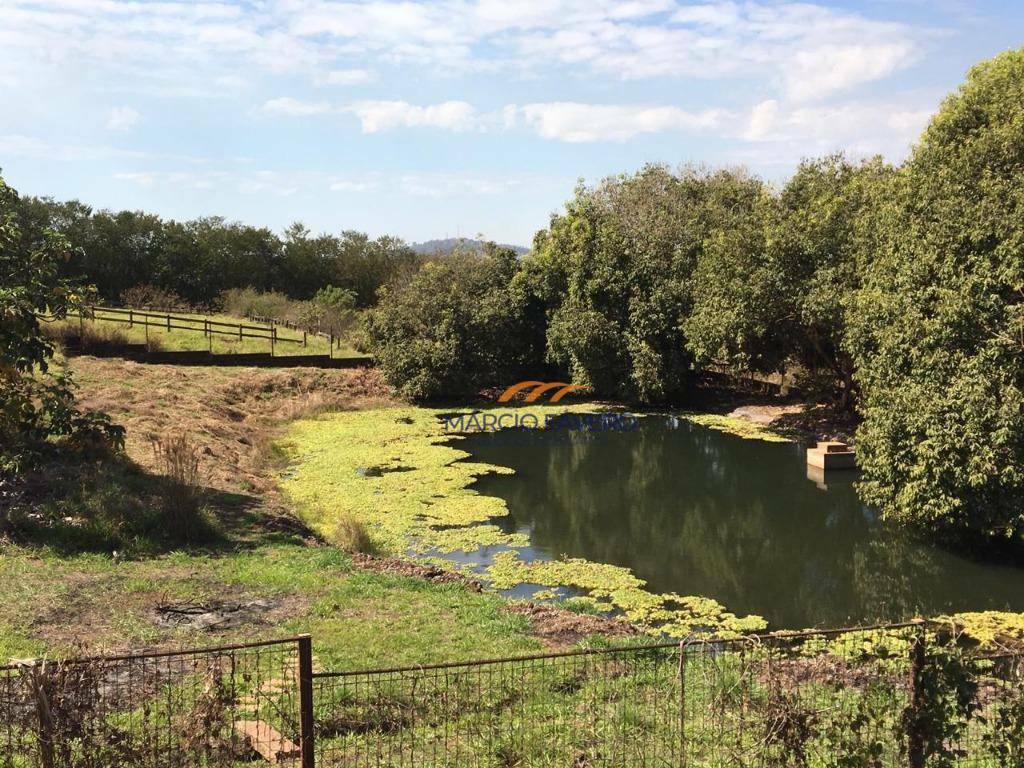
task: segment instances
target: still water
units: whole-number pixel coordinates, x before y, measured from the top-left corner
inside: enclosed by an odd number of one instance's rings
[[[858,501],[849,472],[809,479],[803,446],[747,440],[679,420],[649,417],[633,432],[571,432],[560,430],[472,435],[458,445],[478,460],[514,468],[516,475],[483,477],[474,486],[482,493],[502,497],[510,507],[509,529],[528,533],[532,547],[527,556],[557,557],[563,554],[629,567],[655,591],[714,597],[735,614],[759,614],[776,629],[901,620],[913,616],[965,610],[1024,610],[1024,568],[978,564],[896,534]]]

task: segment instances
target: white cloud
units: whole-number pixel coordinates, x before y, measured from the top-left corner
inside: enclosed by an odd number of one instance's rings
[[[818,100],[851,87],[883,78],[914,61],[919,54],[915,46],[905,41],[891,43],[850,45],[846,46],[824,46],[799,52],[794,55],[784,76],[786,94],[792,99],[798,101]]]
[[[496,175],[468,172],[404,172],[389,173],[375,172],[343,176],[317,171],[312,172],[213,170],[187,171],[142,170],[112,174],[115,180],[145,188],[166,187],[187,190],[215,190],[219,195],[231,191],[246,195],[270,195],[285,197],[300,194],[319,195],[326,191],[344,194],[374,192],[379,194],[438,199],[502,195],[541,184],[551,184],[552,177],[537,174],[507,173]],[[558,179],[559,186],[571,187],[571,179]]]
[[[933,109],[889,102],[861,102],[824,106],[787,106],[772,99],[756,105],[750,112],[745,126],[736,136],[751,142],[750,147],[733,151],[730,156],[735,161],[788,166],[802,158],[842,150],[856,156],[881,154],[894,161],[902,160],[931,117]]]
[[[139,123],[141,119],[141,114],[130,106],[116,106],[109,109],[107,113],[106,129],[117,132],[125,132],[129,131]]]
[[[353,68],[349,69],[338,69],[316,74],[313,79],[317,85],[328,85],[349,86],[369,82],[373,79],[373,74],[369,70],[358,68]]]
[[[169,0],[147,3],[124,0],[8,0],[0,5],[0,83],[36,72],[40,80],[104,75],[120,86],[201,91],[241,71],[252,81],[261,73],[301,75],[316,85],[351,85],[372,79],[370,62],[447,71],[549,72],[553,68],[625,79],[664,77],[772,79],[792,97],[811,98],[875,80],[914,63],[934,31],[906,24],[876,20],[865,14],[807,2],[742,2],[684,3],[678,0],[440,0],[431,3],[408,0],[267,0],[257,3]]]
[[[600,105],[573,102],[530,103],[520,108],[526,123],[542,137],[570,142],[611,141],[623,141],[643,133],[682,132],[703,131],[721,126],[729,114],[722,110],[710,110],[694,113],[672,106]]]
[[[302,101],[291,97],[281,97],[267,100],[257,109],[257,113],[269,116],[302,117],[327,114],[335,110],[330,103],[321,101],[313,102]]]
[[[463,101],[447,101],[434,105],[422,106],[414,105],[404,101],[392,101],[383,100],[357,102],[344,106],[342,110],[353,114],[360,120],[362,133],[373,133],[403,127],[428,127],[444,129],[458,132],[467,131],[479,127],[477,112],[473,106]]]

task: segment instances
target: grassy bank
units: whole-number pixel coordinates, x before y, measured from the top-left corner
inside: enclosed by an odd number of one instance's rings
[[[279,461],[271,446],[285,424],[294,417],[336,409],[368,409],[392,403],[373,372],[162,367],[78,356],[68,362],[80,385],[83,405],[104,409],[127,428],[126,458],[65,457],[28,482],[9,512],[11,535],[0,542],[0,658],[134,648],[200,645],[311,632],[317,639],[318,664],[334,669],[378,664],[415,664],[536,650],[548,644],[571,643],[604,625],[585,616],[558,637],[542,637],[545,628],[495,595],[481,592],[463,580],[387,559],[373,560],[323,541],[289,514],[273,475]],[[199,505],[208,529],[200,541],[179,541],[168,535],[162,514],[167,477],[152,441],[185,434],[200,458]]]
[[[49,334],[58,338],[78,338],[84,329],[86,344],[143,344],[148,340],[153,349],[168,351],[209,351],[218,354],[268,353],[272,350],[269,340],[261,338],[238,338],[232,335],[215,334],[208,337],[204,336],[202,323],[204,319],[224,323],[271,327],[235,316],[219,315],[180,314],[197,321],[196,331],[174,328],[168,330],[160,325],[147,327],[105,320],[87,320],[82,324],[75,318],[50,323],[45,326]],[[274,354],[279,356],[300,355],[326,355],[330,353],[329,339],[307,333],[305,345],[293,341],[302,339],[302,331],[280,328],[279,333],[281,338],[274,348]],[[360,354],[350,346],[344,344],[333,351],[335,357],[355,356]]]

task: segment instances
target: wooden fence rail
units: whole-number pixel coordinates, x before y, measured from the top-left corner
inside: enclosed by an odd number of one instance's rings
[[[237,338],[240,342],[244,339],[261,339],[269,342],[272,355],[278,343],[298,344],[307,347],[309,332],[302,330],[300,336],[282,335],[276,324],[260,325],[229,322],[168,312],[156,312],[148,310],[129,308],[120,308],[90,305],[77,312],[68,312],[67,319],[78,319],[83,328],[85,320],[118,323],[131,327],[142,326],[147,330],[151,327],[166,331],[179,330],[201,333],[208,339],[216,335]],[[45,321],[55,321],[55,317],[40,312],[39,317]],[[332,356],[335,344],[333,335],[330,335],[330,349]]]

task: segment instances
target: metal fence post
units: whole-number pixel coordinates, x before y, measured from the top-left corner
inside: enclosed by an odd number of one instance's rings
[[[679,738],[680,756],[679,765],[685,768],[687,761],[687,748],[685,730],[686,708],[686,682],[685,682],[687,659],[686,648],[686,640],[680,642],[679,649],[680,656],[679,661],[679,682],[680,686],[679,697],[679,705],[680,709],[679,718]]]
[[[910,650],[910,699],[906,721],[908,730],[907,735],[907,748],[908,768],[925,768],[925,742],[920,713],[923,704],[922,700],[921,681],[926,661],[925,656],[924,636],[917,634],[912,638]]]
[[[298,650],[300,709],[300,732],[301,768],[315,768],[314,739],[312,644],[311,635],[302,635],[297,640]]]

